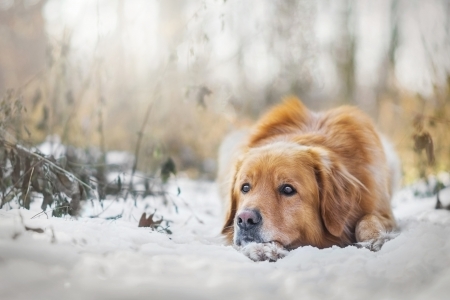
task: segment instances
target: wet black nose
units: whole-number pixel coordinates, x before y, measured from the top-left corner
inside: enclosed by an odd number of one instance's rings
[[[251,209],[246,209],[239,213],[236,218],[238,227],[242,230],[248,230],[252,229],[261,223],[262,219],[261,215],[257,210]]]

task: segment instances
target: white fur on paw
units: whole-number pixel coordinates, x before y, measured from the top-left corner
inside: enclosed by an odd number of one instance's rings
[[[375,252],[380,250],[385,243],[393,239],[398,236],[399,233],[395,232],[382,232],[378,238],[369,240],[367,241],[357,243],[356,246],[363,247]]]
[[[241,252],[254,261],[261,261],[268,260],[273,262],[284,257],[288,254],[288,251],[276,243],[270,242],[272,243],[258,243],[252,242],[240,248]]]

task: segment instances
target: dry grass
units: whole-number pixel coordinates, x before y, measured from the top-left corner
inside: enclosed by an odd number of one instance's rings
[[[417,95],[413,95],[406,93],[400,93],[395,102],[390,99],[385,99],[380,102],[378,125],[381,129],[393,142],[398,152],[403,165],[403,171],[404,183],[408,184],[420,178],[425,178],[430,175],[435,175],[440,172],[450,170],[450,137],[448,129],[450,126],[450,85],[438,91],[429,99],[425,99]],[[429,158],[425,147],[417,147],[417,137],[425,134],[430,135],[433,145],[433,152],[434,160]]]

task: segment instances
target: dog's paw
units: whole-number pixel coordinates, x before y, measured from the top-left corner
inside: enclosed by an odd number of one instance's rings
[[[258,243],[252,242],[240,248],[239,251],[254,261],[263,261],[267,260],[271,262],[274,262],[284,257],[288,254],[288,250],[281,246],[276,242],[264,243]]]
[[[383,232],[385,233],[381,233],[379,237],[375,239],[373,239],[366,241],[360,242],[355,244],[356,247],[361,248],[366,248],[372,251],[376,252],[380,250],[385,243],[393,239],[398,236],[399,233],[395,232]]]

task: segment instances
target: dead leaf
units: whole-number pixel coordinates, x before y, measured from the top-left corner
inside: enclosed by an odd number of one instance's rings
[[[151,213],[147,219],[146,214],[147,213],[143,213],[139,221],[138,227],[148,227],[155,228],[159,226],[162,223],[163,219],[163,218],[157,221],[153,220],[153,218],[156,212],[152,214]]]
[[[440,200],[440,195],[439,190],[437,193],[435,209],[443,209],[450,210],[450,204],[449,204],[446,206],[444,206]]]
[[[161,168],[161,178],[164,184],[165,183],[169,180],[170,174],[176,175],[176,173],[177,173],[175,164],[171,157],[169,157],[163,164]]]
[[[44,230],[40,228],[32,228],[25,226],[23,227],[28,231],[32,231],[38,233],[44,233]]]
[[[197,101],[198,105],[204,108],[206,108],[206,103],[205,98],[211,94],[212,94],[212,92],[208,87],[204,86],[203,86],[201,87],[200,88],[198,92],[197,99]]]
[[[414,141],[414,149],[417,153],[421,153],[421,151],[425,149],[427,156],[428,164],[433,164],[435,160],[434,152],[434,148],[433,141],[431,135],[427,132],[423,132],[419,134],[415,134],[413,137]]]

